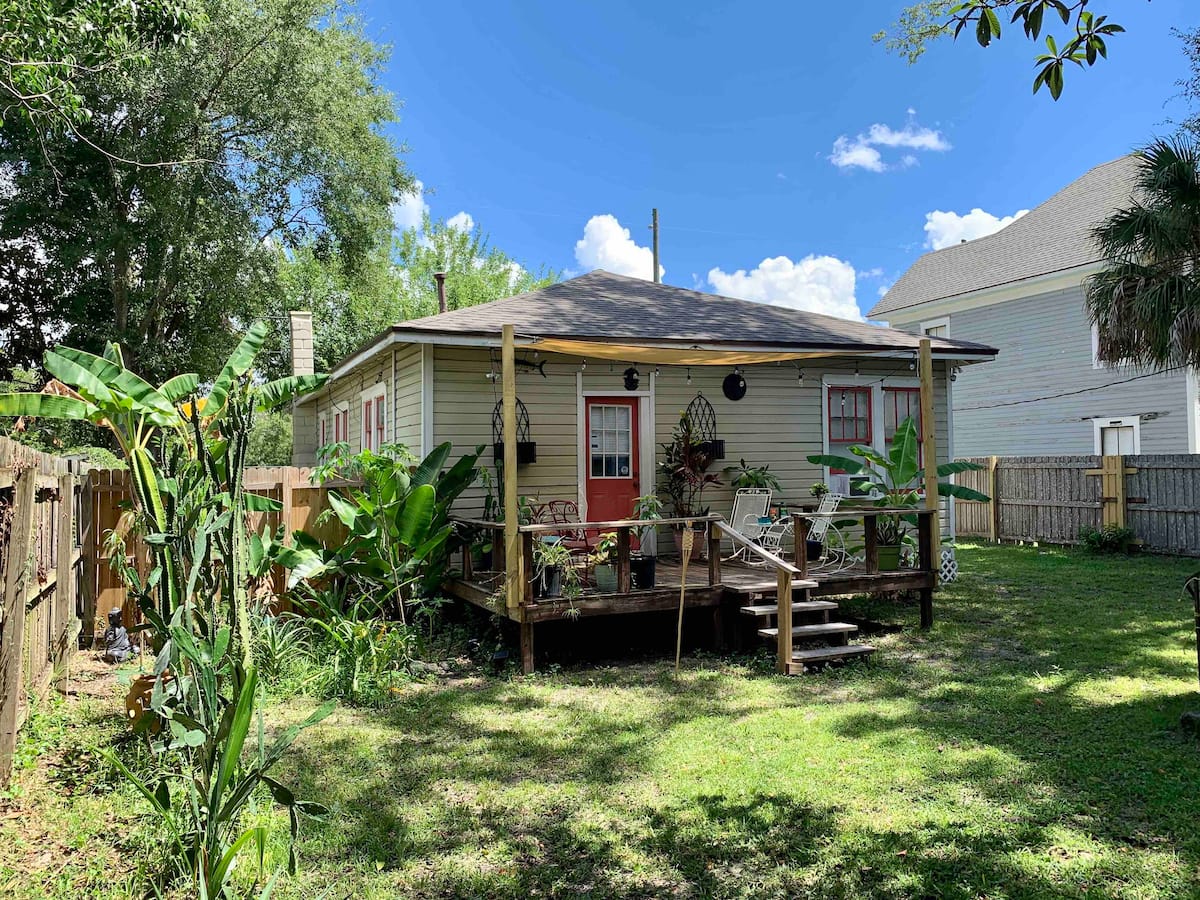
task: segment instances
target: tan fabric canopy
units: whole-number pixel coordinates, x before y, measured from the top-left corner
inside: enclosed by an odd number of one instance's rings
[[[713,365],[727,366],[821,358],[850,355],[845,352],[811,352],[716,350],[697,348],[669,348],[551,338],[538,340],[534,345],[539,351],[561,353],[587,358],[672,365],[698,366]]]

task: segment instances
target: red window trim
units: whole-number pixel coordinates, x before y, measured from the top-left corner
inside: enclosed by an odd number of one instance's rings
[[[869,386],[855,385],[827,385],[827,439],[830,444],[872,446],[873,415],[873,391]],[[855,419],[858,419],[858,397],[864,394],[866,398],[866,438],[855,437],[850,439],[845,438],[844,416],[840,417],[843,421],[843,435],[835,438],[832,432],[832,422],[834,418],[832,403],[835,391],[843,391],[852,392],[855,396]]]

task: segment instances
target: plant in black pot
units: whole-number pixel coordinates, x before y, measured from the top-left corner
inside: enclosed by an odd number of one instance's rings
[[[557,599],[565,594],[570,595],[578,585],[578,572],[574,565],[569,547],[556,537],[535,542],[533,548],[535,579],[535,589],[542,599]]]
[[[653,589],[656,584],[656,527],[652,524],[645,524],[638,529],[639,549],[630,556],[631,576],[636,589]],[[633,508],[634,519],[649,523],[661,519],[663,504],[655,494],[636,497]]]
[[[886,455],[866,446],[850,446],[851,457],[818,454],[807,457],[810,462],[849,473],[856,489],[869,493],[875,506],[887,509],[918,509],[924,502],[924,493],[920,490],[921,462],[915,419],[910,416],[899,425]],[[916,515],[900,512],[879,515],[876,535],[879,566],[881,571],[898,569],[902,545],[909,540],[908,526],[917,524]],[[988,503],[990,497],[978,491],[944,481],[938,481],[939,495]],[[938,478],[944,478],[959,472],[982,469],[979,464],[962,461],[943,463],[937,467]]]
[[[708,509],[703,503],[704,489],[721,484],[719,476],[706,471],[713,460],[704,443],[698,439],[688,414],[683,412],[672,433],[671,441],[661,444],[663,455],[660,465],[661,494],[666,497],[676,518],[700,518],[707,515]],[[676,547],[682,558],[683,552],[683,525],[675,525],[674,532]],[[701,558],[704,542],[694,539],[690,560]],[[700,523],[699,531],[703,529],[705,523]]]
[[[615,532],[609,532],[601,535],[590,557],[593,567],[593,573],[597,589],[604,593],[616,593],[618,582],[615,560],[617,549],[617,536]]]

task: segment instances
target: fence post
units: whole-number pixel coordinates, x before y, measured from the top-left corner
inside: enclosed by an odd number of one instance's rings
[[[994,543],[1000,543],[1000,502],[998,468],[998,456],[990,456],[988,464],[988,495],[991,499],[989,503],[989,520],[988,524],[989,534],[989,540]]]
[[[80,498],[80,589],[82,593],[81,625],[83,645],[89,649],[95,646],[95,626],[97,591],[97,574],[98,556],[95,533],[96,499],[97,478],[94,471],[88,471],[82,476]]]
[[[74,631],[71,624],[74,617],[75,606],[74,529],[74,498],[75,478],[73,474],[59,475],[59,505],[56,525],[57,553],[56,577],[51,619],[52,651],[52,676],[57,682],[63,661],[70,656],[71,648],[67,646],[69,640],[68,634]]]
[[[6,786],[9,780],[17,736],[17,724],[24,693],[22,674],[24,658],[23,652],[26,596],[31,569],[29,556],[34,534],[37,470],[32,467],[24,469],[15,479],[13,487],[13,504],[2,609],[0,613],[0,786]]]

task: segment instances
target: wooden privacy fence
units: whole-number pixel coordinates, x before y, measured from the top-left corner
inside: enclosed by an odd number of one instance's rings
[[[956,483],[988,493],[991,503],[955,500],[956,533],[960,536],[981,536],[997,542],[1023,540],[1065,544],[1078,543],[1081,528],[1129,527],[1147,550],[1200,557],[1200,455],[1169,455],[988,457],[970,459],[985,468],[955,475]]]
[[[327,542],[339,537],[341,525],[335,520],[318,524],[319,515],[328,507],[326,495],[329,488],[347,484],[343,482],[330,482],[325,485],[312,485],[311,480],[312,469],[303,467],[252,467],[245,470],[244,487],[248,492],[265,496],[278,501],[283,508],[277,512],[250,514],[250,525],[258,534],[267,526],[273,533],[282,523],[288,536],[295,530],[303,530]],[[128,471],[123,470],[96,470],[91,473],[94,497],[94,530],[98,542],[89,557],[95,559],[96,599],[93,610],[95,634],[102,633],[109,609],[122,608],[127,627],[139,621],[139,613],[111,566],[110,549],[105,546],[104,536],[113,529],[132,502],[132,490]],[[129,539],[123,549],[140,566],[148,565],[149,557],[143,542]],[[274,589],[281,594],[286,586],[286,572],[279,568],[274,574]]]
[[[92,592],[82,551],[89,538],[91,496],[81,462],[49,456],[0,437],[0,586],[3,592],[0,607],[0,788],[8,784],[17,736],[29,712],[29,698],[43,698],[69,662],[77,646],[85,602]]]

